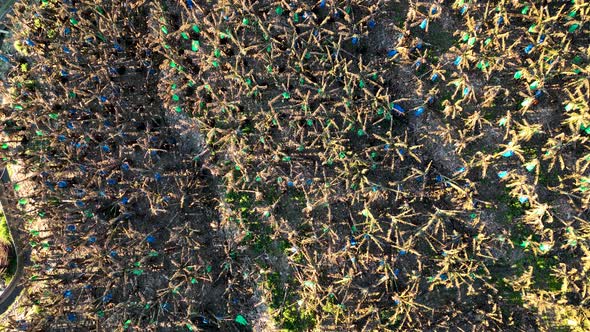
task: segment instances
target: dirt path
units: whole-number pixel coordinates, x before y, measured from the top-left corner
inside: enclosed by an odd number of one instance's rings
[[[10,11],[10,9],[15,2],[17,0],[5,0],[7,1],[3,1],[3,2],[0,6],[0,20],[4,19],[4,18]]]

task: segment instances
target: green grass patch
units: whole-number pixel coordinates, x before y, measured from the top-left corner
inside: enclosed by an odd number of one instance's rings
[[[1,241],[5,243],[11,243],[11,240],[10,233],[6,219],[6,218],[4,214],[0,209],[0,241]]]
[[[292,290],[294,287],[294,279],[285,280],[278,272],[272,272],[267,275],[264,287],[270,291],[272,299],[270,306],[273,312],[273,315],[279,324],[285,329],[289,331],[309,331],[315,324],[315,315],[311,312],[302,312],[297,303],[298,295]]]
[[[258,255],[266,253],[274,257],[280,257],[291,246],[287,240],[275,236],[272,226],[267,223],[264,219],[250,212],[258,203],[268,207],[273,204],[278,196],[278,191],[272,186],[264,202],[257,203],[251,193],[232,191],[226,192],[225,199],[228,204],[232,205],[233,209],[240,212],[243,224],[248,230],[241,244],[247,245]],[[281,327],[289,331],[307,331],[315,325],[315,315],[310,312],[300,312],[297,302],[298,298],[296,282],[291,276],[281,276],[280,272],[276,271],[277,266],[268,266],[264,263],[256,262],[263,268],[270,268],[275,271],[266,274],[266,281],[261,285],[271,293],[270,304],[274,318]],[[292,197],[288,197],[296,202],[304,202],[305,196],[302,191],[295,191]]]
[[[0,209],[0,241],[5,243],[9,243],[12,247],[13,246],[10,235],[10,231],[4,213]],[[7,270],[3,273],[2,277],[6,285],[9,284],[13,277],[16,272],[17,263],[15,255],[10,256],[9,266]]]

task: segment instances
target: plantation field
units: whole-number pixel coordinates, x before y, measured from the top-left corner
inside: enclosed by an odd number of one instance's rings
[[[79,0],[19,1],[6,19],[11,50],[0,55],[7,70],[1,87],[2,161],[13,168],[11,210],[20,221],[10,230],[23,235],[21,250],[27,253],[19,283],[24,290],[2,314],[0,324],[9,330],[89,331],[590,331],[588,304],[590,217],[590,110],[590,4],[584,1],[487,1],[325,0],[313,1]]]

